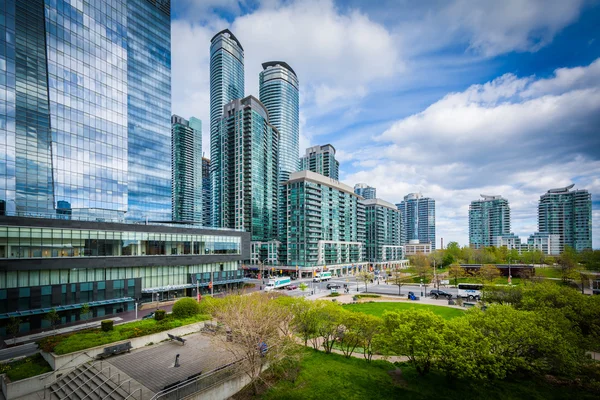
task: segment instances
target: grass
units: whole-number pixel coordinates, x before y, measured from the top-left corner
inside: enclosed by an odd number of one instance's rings
[[[119,341],[143,336],[168,330],[201,321],[210,319],[208,315],[199,314],[195,316],[182,319],[175,319],[171,314],[161,321],[150,319],[116,325],[112,331],[104,332],[99,328],[95,329],[90,329],[70,334],[46,337],[38,342],[41,349],[48,352],[53,351],[56,355],[61,355]]]
[[[551,267],[537,267],[539,268],[535,268],[535,276],[549,278],[562,278],[562,276],[561,272],[559,268]]]
[[[374,302],[372,303],[361,303],[344,305],[345,308],[351,311],[364,313],[376,316],[381,317],[385,311],[397,311],[415,308],[416,309],[427,309],[444,318],[445,319],[450,319],[464,315],[464,311],[459,309],[447,307],[405,302]]]
[[[18,360],[10,363],[0,364],[0,373],[6,373],[8,377],[12,382],[28,378],[46,373],[53,370],[40,354],[35,354],[35,355]]]
[[[338,354],[328,354],[310,349],[306,349],[300,364],[300,371],[294,380],[281,380],[257,397],[249,397],[247,391],[235,396],[236,399],[257,398],[268,400],[353,399],[361,400],[398,399],[424,400],[429,399],[459,400],[470,399],[509,399],[554,400],[572,398],[583,400],[597,399],[598,394],[585,391],[577,387],[553,385],[545,381],[533,379],[520,380],[487,381],[447,380],[445,376],[433,372],[423,377],[419,376],[411,365],[403,363],[395,365],[385,361],[373,361],[369,363],[360,358],[347,359]]]

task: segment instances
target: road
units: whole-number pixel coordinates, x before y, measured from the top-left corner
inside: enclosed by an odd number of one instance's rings
[[[309,288],[304,292],[298,289],[287,291],[288,295],[295,297],[306,295],[328,292],[327,283],[335,283],[340,285],[343,291],[344,284],[348,285],[350,289],[350,293],[365,293],[365,283],[359,281],[353,276],[347,276],[349,277],[334,278],[326,282],[312,282],[312,278],[305,278],[292,281],[292,285],[298,286],[302,283],[306,284]],[[398,295],[399,291],[398,286],[385,284],[381,279],[378,284],[375,279],[374,283],[368,283],[366,291],[368,293],[391,295]],[[413,291],[417,296],[421,296],[421,289],[419,284],[412,284],[401,286],[401,295],[406,296],[409,291]],[[456,298],[458,289],[450,287],[443,287],[441,289],[452,294]],[[422,289],[428,293],[432,286],[428,286]],[[257,280],[251,280],[261,287],[261,281]],[[267,279],[264,280],[266,284]]]
[[[18,357],[29,356],[34,354],[39,351],[36,343],[28,343],[26,344],[9,348],[7,348],[0,350],[0,361],[9,360]]]

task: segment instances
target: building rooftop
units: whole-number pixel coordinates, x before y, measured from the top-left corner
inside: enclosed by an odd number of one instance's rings
[[[244,50],[240,42],[239,41],[232,32],[228,29],[224,29],[216,34],[211,38],[211,44],[218,36],[223,35],[231,39],[236,42],[236,43],[240,48],[242,51]]]
[[[361,200],[361,201],[365,206],[372,205],[378,205],[382,206],[398,211],[398,208],[393,204],[381,199],[377,198],[373,199],[369,199]]]
[[[262,63],[263,70],[267,69],[269,67],[274,67],[278,65],[279,65],[285,68],[291,72],[297,77],[297,76],[294,70],[286,62],[282,61],[270,61]]]
[[[296,181],[302,181],[306,180],[325,185],[347,193],[352,195],[362,200],[363,198],[355,193],[354,192],[353,188],[336,180],[314,172],[306,170],[295,172],[290,175],[290,179],[285,183],[290,183]]]

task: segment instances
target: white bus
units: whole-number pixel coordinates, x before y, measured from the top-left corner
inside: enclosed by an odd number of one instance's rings
[[[481,297],[481,291],[484,285],[480,284],[460,283],[458,285],[458,297],[467,298],[470,300],[475,300],[473,299],[479,300]]]
[[[313,282],[317,282],[330,280],[332,277],[332,276],[331,272],[323,272],[321,273],[317,273],[313,279]]]

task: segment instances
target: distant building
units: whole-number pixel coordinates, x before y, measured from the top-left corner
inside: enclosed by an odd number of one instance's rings
[[[377,198],[376,193],[376,188],[369,186],[363,183],[359,183],[354,186],[354,192],[365,199],[373,199]]]
[[[402,228],[403,226],[402,243],[405,244],[418,239],[421,244],[429,243],[432,250],[435,250],[436,235],[435,224],[435,200],[430,198],[425,197],[420,193],[411,193],[404,197],[404,201],[395,205],[401,210],[403,221]]]
[[[542,251],[545,255],[560,255],[561,252],[560,247],[560,235],[556,234],[538,233],[537,232],[529,236],[527,243],[530,250],[538,250]]]
[[[365,229],[365,207],[361,202],[361,198],[353,192],[352,188],[333,179],[310,171],[300,171],[292,174],[286,183],[287,233],[285,240],[287,247],[287,264],[301,267],[319,267],[335,265],[343,265],[347,268],[363,261],[364,257]]]
[[[202,224],[203,214],[203,190],[202,167],[202,122],[193,116],[188,120],[174,114],[171,119],[172,125],[172,213],[174,221]]]
[[[493,237],[490,246],[498,247],[505,247],[510,250],[514,249],[520,252],[522,248],[521,238],[511,233],[507,234]]]
[[[498,195],[496,196],[480,195],[484,199],[472,201],[469,208],[469,243],[472,248],[479,248],[488,247],[494,245],[494,238],[510,234],[510,208],[508,200]]]
[[[218,157],[211,159],[211,168],[220,178],[213,187],[213,210],[217,210],[217,214],[213,216],[217,223],[216,227],[241,229],[251,233],[251,241],[269,241],[277,238],[278,174],[278,160],[279,132],[268,121],[268,112],[262,103],[252,95],[225,104],[223,116],[219,123],[218,147],[221,153]]]
[[[207,227],[212,226],[212,219],[211,215],[212,207],[212,184],[210,178],[210,161],[208,158],[202,157],[202,225]]]
[[[384,264],[389,267],[400,266],[400,262],[403,258],[403,248],[401,245],[401,238],[402,222],[401,213],[395,205],[380,199],[369,199],[360,201],[365,207],[365,217],[366,223],[365,227],[366,235],[366,260],[373,264]]]
[[[571,191],[573,184],[566,187],[548,190],[545,194],[540,197],[538,208],[538,232],[543,233],[554,234],[559,235],[559,252],[562,253],[565,247],[568,246],[578,251],[592,248],[592,203],[591,194],[586,190],[577,190]]]
[[[420,240],[415,239],[404,245],[404,256],[410,256],[418,254],[424,254],[426,255],[432,252],[432,247],[431,243],[420,243]]]
[[[336,149],[330,144],[320,146],[319,145],[307,148],[304,156],[300,160],[300,170],[306,170],[320,174],[335,180],[339,180],[339,163],[335,158]]]

